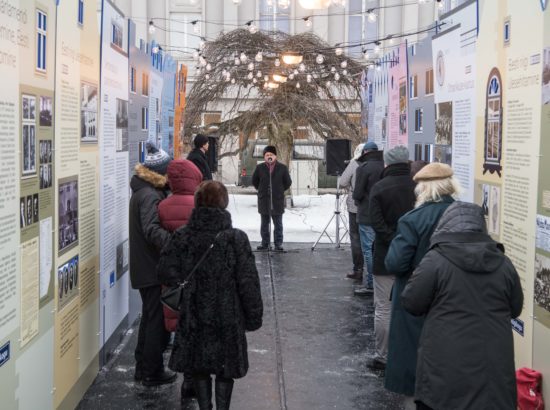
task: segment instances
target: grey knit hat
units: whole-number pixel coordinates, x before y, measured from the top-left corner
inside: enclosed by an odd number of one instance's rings
[[[409,152],[406,146],[400,145],[384,152],[384,163],[387,165],[391,165],[399,163],[408,163],[409,159]]]
[[[163,150],[158,148],[151,142],[147,142],[146,146],[147,152],[143,165],[152,171],[162,175],[166,175],[168,165],[171,160],[170,156]]]

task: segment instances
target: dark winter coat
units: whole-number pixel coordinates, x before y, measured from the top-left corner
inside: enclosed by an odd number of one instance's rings
[[[523,296],[520,279],[512,263],[504,254],[501,246],[491,239],[486,230],[482,209],[477,205],[455,202],[443,215],[432,237],[430,249],[414,272],[402,294],[402,305],[413,315],[426,315],[418,352],[415,398],[432,408],[453,410],[470,409],[514,410],[516,406],[516,388],[514,366],[514,350],[511,320],[522,312]]]
[[[135,174],[132,178],[130,184],[132,191],[129,208],[129,234],[130,278],[132,287],[136,289],[160,285],[156,272],[156,268],[160,255],[161,250],[170,237],[169,232],[162,228],[158,214],[158,203],[165,198],[168,192],[166,188],[166,177],[152,171],[139,163],[135,168]]]
[[[396,277],[392,292],[392,307],[389,336],[388,356],[385,374],[385,388],[391,391],[409,396],[414,396],[418,344],[424,320],[424,316],[414,316],[405,311],[401,303],[401,294],[414,270],[418,265],[428,250],[431,236],[442,214],[454,201],[451,196],[444,196],[440,202],[428,202],[410,211],[399,219],[395,238],[391,242],[385,261],[386,270]]]
[[[174,345],[169,365],[175,371],[193,374],[214,374],[229,378],[239,378],[246,375],[248,368],[247,344],[245,330],[256,330],[262,326],[263,306],[258,273],[247,235],[242,231],[232,228],[230,214],[225,210],[201,207],[194,209],[188,224],[175,232],[169,243],[163,250],[158,270],[161,281],[165,284],[172,284],[182,281],[214,240],[218,233],[222,232],[204,263],[197,269],[184,293],[182,311],[176,333]]]
[[[273,208],[270,215],[283,215],[285,206],[284,201],[284,193],[292,184],[288,169],[285,165],[277,161],[271,177]],[[257,165],[252,177],[252,183],[258,192],[258,213],[266,215],[270,214],[270,174],[268,166],[265,162]]]
[[[168,180],[172,194],[167,198],[160,202],[158,208],[161,225],[170,232],[174,231],[187,223],[194,207],[194,192],[202,180],[202,175],[198,168],[190,161],[186,160],[175,160],[170,162],[167,173]],[[175,331],[179,317],[179,315],[165,306],[163,306],[165,328],[170,332]]]
[[[375,232],[373,266],[373,275],[388,275],[392,272],[387,272],[384,261],[390,244],[395,235],[399,218],[414,207],[415,200],[415,196],[414,192],[415,184],[410,175],[410,167],[408,163],[397,163],[389,166],[385,168],[382,174],[381,180],[374,185],[370,193],[369,206],[369,213],[371,224]]]
[[[194,148],[188,155],[186,159],[194,163],[201,172],[203,177],[203,181],[206,180],[212,180],[212,174],[208,162],[206,155],[200,148]]]
[[[201,182],[203,177],[200,171],[191,161],[185,160],[175,160],[170,163],[167,175],[172,195],[160,202],[159,207],[159,216],[163,227],[171,232],[186,224],[194,207],[194,194],[196,189]]]
[[[370,192],[372,188],[380,179],[384,168],[383,151],[369,151],[361,156],[358,160],[361,164],[356,171],[355,188],[353,192],[353,199],[357,205],[357,223],[364,225],[371,225],[371,222],[369,214],[369,204]]]

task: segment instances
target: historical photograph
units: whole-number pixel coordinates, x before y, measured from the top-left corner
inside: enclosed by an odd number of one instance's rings
[[[22,128],[22,164],[23,176],[25,176],[36,173],[36,157],[35,134],[35,126],[33,125],[24,124]]]
[[[490,234],[497,235],[499,234],[500,216],[500,188],[497,186],[491,186],[489,195],[490,197],[489,209],[488,222],[488,230]]]
[[[444,145],[435,145],[434,150],[434,162],[438,162],[447,164],[452,167],[452,149],[450,146]]]
[[[78,255],[70,259],[58,268],[59,296],[60,303],[59,308],[60,309],[67,305],[78,293],[78,288],[77,284],[78,280],[78,262],[79,258]]]
[[[59,189],[59,207],[58,212],[59,230],[59,242],[58,247],[59,251],[65,250],[70,246],[76,244],[78,240],[78,182],[76,178],[62,182],[60,180]]]
[[[445,102],[436,104],[436,110],[435,133],[435,145],[452,145],[452,120],[453,122],[452,113],[452,101]]]
[[[550,47],[548,47],[543,50],[543,63],[542,86],[542,105],[550,104]]]
[[[541,255],[537,254],[535,256],[535,278],[534,295],[535,303],[550,313],[550,259]]]
[[[39,220],[39,198],[38,193],[34,193],[36,194],[33,194],[33,213],[32,211],[33,217],[33,223],[37,223]]]
[[[128,151],[128,101],[119,99],[117,97],[116,102],[116,147],[117,151]]]
[[[98,90],[97,86],[83,82],[81,86],[81,142],[88,143],[96,143],[98,140],[97,136],[98,128],[97,130],[98,102]]]
[[[40,105],[39,126],[52,126],[52,97],[40,96]]]
[[[20,197],[20,228],[23,228],[27,226],[26,207],[26,198],[24,197]]]
[[[33,207],[32,202],[33,204],[32,195],[28,195],[26,198],[26,219],[27,225],[32,225],[33,221]]]

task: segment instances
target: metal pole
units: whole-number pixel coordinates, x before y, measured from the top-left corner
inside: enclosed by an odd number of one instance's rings
[[[335,212],[336,218],[336,247],[340,249],[340,236],[339,232],[340,228],[340,191],[339,184],[340,176],[337,176],[337,181],[336,202],[336,208]]]

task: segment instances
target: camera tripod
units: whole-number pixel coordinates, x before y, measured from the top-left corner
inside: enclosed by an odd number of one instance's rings
[[[342,241],[349,232],[346,226],[345,220],[342,215],[341,210],[341,201],[340,197],[342,196],[339,183],[340,181],[340,177],[338,174],[337,179],[337,186],[335,204],[335,208],[333,214],[321,233],[315,242],[312,246],[311,250],[313,251],[323,236],[326,235],[331,243],[335,244],[335,248],[339,248]],[[333,220],[335,220],[335,240],[331,237],[327,231]],[[340,235],[340,224],[342,225],[343,233],[344,234]]]

